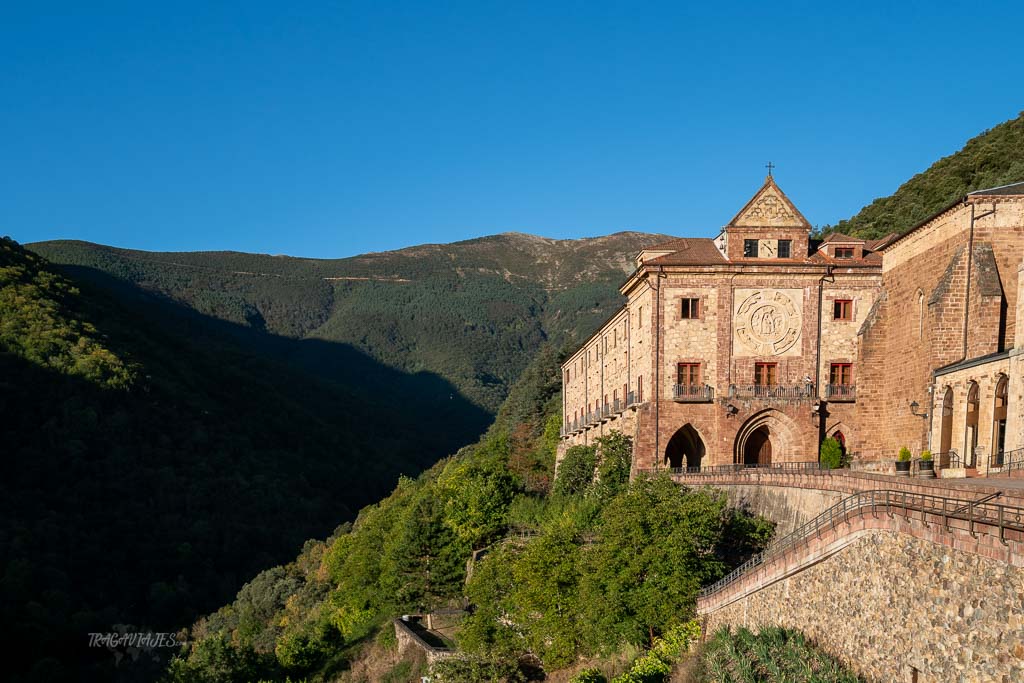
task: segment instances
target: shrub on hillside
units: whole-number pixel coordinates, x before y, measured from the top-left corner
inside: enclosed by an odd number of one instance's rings
[[[563,495],[572,495],[585,492],[593,483],[595,470],[597,463],[596,447],[579,445],[568,449],[558,469],[554,489],[555,493]]]

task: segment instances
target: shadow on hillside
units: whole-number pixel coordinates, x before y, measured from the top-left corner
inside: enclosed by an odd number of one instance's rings
[[[414,475],[479,436],[492,417],[465,399],[446,380],[427,373],[411,375],[383,366],[351,346],[323,341],[279,338],[209,317],[92,269],[52,266],[75,280],[82,292],[74,307],[105,337],[104,346],[141,366],[139,379],[130,391],[110,390],[0,351],[0,637],[20,654],[6,672],[11,680],[153,680],[151,652],[115,667],[113,652],[87,646],[89,633],[113,631],[119,623],[140,631],[173,631],[228,602],[259,571],[293,560],[306,538],[326,538],[339,523],[352,519],[358,509],[388,494],[400,474]]]
[[[185,305],[93,268],[52,264],[75,280],[87,282],[112,295],[134,313],[174,334],[185,334],[195,340],[214,340],[231,339],[245,351],[254,352],[264,359],[285,364],[319,379],[330,381],[356,399],[389,408],[388,423],[400,422],[423,429],[421,463],[425,467],[478,438],[493,420],[493,415],[464,397],[455,386],[442,377],[430,372],[407,373],[385,365],[351,345],[319,339],[296,339],[274,335],[257,329],[202,314]],[[389,434],[381,433],[380,438],[389,438]]]

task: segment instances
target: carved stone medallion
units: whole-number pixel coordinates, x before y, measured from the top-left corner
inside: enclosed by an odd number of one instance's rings
[[[793,349],[800,336],[801,330],[801,318],[800,309],[785,292],[774,290],[759,290],[744,294],[736,309],[734,320],[734,330],[737,342],[752,355],[757,356],[781,355]]]

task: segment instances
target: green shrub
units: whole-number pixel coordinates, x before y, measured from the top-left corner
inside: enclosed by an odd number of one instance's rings
[[[842,463],[842,448],[838,440],[832,437],[828,437],[822,443],[820,447],[820,464],[829,469],[835,469],[841,467]]]
[[[595,668],[589,668],[577,673],[568,683],[607,683],[607,679],[599,669]]]
[[[568,449],[558,469],[557,476],[554,487],[555,492],[562,495],[571,495],[583,493],[592,485],[597,461],[596,447],[579,445]]]
[[[898,453],[898,460],[901,462],[906,462],[911,460],[911,454],[910,450],[906,446],[902,446]]]
[[[933,455],[931,451],[926,449],[921,452],[920,457],[921,461],[930,461],[933,459]]]

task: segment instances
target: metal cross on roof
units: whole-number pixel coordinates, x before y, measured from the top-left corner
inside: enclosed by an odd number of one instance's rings
[[[768,176],[771,177],[772,175],[772,171],[775,167],[775,165],[770,161],[766,164],[766,168],[768,169]]]

